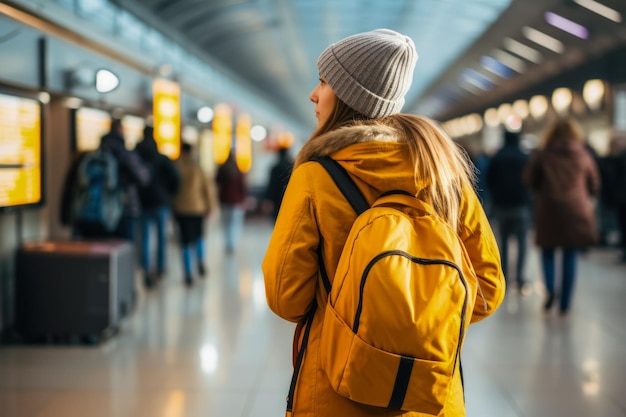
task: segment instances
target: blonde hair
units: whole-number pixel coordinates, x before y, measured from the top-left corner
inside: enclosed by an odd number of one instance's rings
[[[351,125],[387,125],[400,133],[399,142],[408,143],[409,155],[414,165],[414,177],[418,192],[416,197],[432,205],[436,213],[455,230],[459,228],[460,206],[464,192],[474,192],[473,184],[476,180],[475,169],[467,153],[458,145],[432,120],[422,116],[407,114],[396,114],[382,118],[372,119],[365,117],[348,106],[337,97],[334,108],[326,122],[311,135],[310,141],[332,130]],[[299,159],[296,158],[296,167]]]
[[[395,126],[402,136],[402,141],[408,143],[410,156],[414,163],[414,176],[418,191],[416,197],[431,204],[439,216],[443,219],[455,230],[459,228],[460,206],[465,192],[473,192],[473,186],[476,177],[475,169],[470,161],[468,154],[459,146],[433,121],[425,117],[407,114],[396,114],[380,120]]]

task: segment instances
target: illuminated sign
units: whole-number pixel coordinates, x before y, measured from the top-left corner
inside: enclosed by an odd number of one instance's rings
[[[213,128],[213,155],[216,164],[220,165],[226,162],[231,150],[232,142],[232,118],[230,108],[226,105],[222,104],[217,106],[216,107],[212,126]]]
[[[154,128],[154,137],[158,147],[159,152],[167,156],[171,159],[177,159],[180,154],[180,88],[177,83],[160,78],[154,80],[153,85],[153,106]]]
[[[41,109],[40,104],[36,100],[0,94],[0,207],[20,206],[41,203]]]
[[[76,111],[76,147],[77,151],[92,151],[99,147],[101,138],[110,131],[111,119],[109,113],[101,110],[90,108],[81,108]]]
[[[246,173],[251,169],[252,163],[252,156],[251,133],[250,134],[251,126],[251,121],[250,116],[246,114],[242,114],[237,118],[236,135],[236,162],[238,167],[241,172]]]

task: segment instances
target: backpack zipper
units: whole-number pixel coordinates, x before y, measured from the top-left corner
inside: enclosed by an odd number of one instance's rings
[[[363,273],[360,284],[359,299],[352,330],[356,334],[358,330],[363,301],[364,285],[371,269],[378,261],[385,257],[395,255],[402,256],[415,263],[426,265],[440,264],[449,266],[455,269],[458,273],[465,290],[465,297],[461,314],[461,323],[453,370],[456,368],[456,361],[460,356],[463,337],[466,324],[466,320],[468,297],[468,286],[465,278],[459,266],[450,261],[441,259],[428,259],[415,257],[404,251],[398,250],[389,250],[376,255],[367,265]]]

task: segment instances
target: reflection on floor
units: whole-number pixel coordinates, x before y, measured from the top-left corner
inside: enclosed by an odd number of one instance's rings
[[[267,309],[260,266],[271,229],[269,223],[257,221],[246,225],[245,238],[236,254],[227,257],[223,252],[218,226],[212,226],[209,235],[209,276],[188,289],[183,284],[177,247],[173,244],[170,251],[170,275],[154,290],[141,293],[135,313],[125,320],[118,335],[98,346],[0,346],[0,417],[140,416],[187,417],[202,416],[267,417],[284,415],[285,398],[291,374],[291,340],[293,325],[276,317]],[[542,291],[536,252],[528,259],[527,276],[534,281],[534,293],[527,298],[510,290],[502,307],[494,316],[470,328],[463,355],[468,417],[609,417],[626,416],[626,302],[626,266],[617,264],[617,253],[608,251],[591,251],[581,258],[572,312],[567,318],[541,313]]]

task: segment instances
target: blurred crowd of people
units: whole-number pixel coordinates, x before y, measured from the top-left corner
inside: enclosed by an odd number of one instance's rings
[[[610,233],[619,235],[620,260],[626,263],[626,146],[615,143],[608,155],[600,157],[590,147],[578,122],[571,118],[561,118],[548,128],[540,146],[531,153],[522,147],[520,132],[504,131],[503,146],[490,156],[471,154],[477,173],[476,190],[493,225],[500,247],[502,267],[510,284],[514,284],[523,295],[531,294],[531,283],[525,272],[530,232],[534,231],[534,242],[540,250],[541,263],[546,291],[545,309],[550,310],[558,299],[559,312],[566,314],[570,307],[575,281],[578,255],[593,246],[610,244]],[[116,185],[121,191],[121,213],[114,227],[107,227],[76,217],[77,196],[87,187],[85,160],[89,152],[79,152],[72,162],[66,178],[62,201],[62,222],[72,227],[73,236],[80,239],[117,238],[140,241],[141,263],[146,287],[152,287],[167,271],[167,229],[170,219],[174,219],[181,252],[184,282],[192,286],[195,276],[205,277],[207,273],[205,236],[207,219],[219,207],[225,254],[233,254],[242,235],[248,189],[245,176],[239,169],[232,154],[218,169],[213,180],[200,167],[191,144],[183,144],[180,157],[174,161],[160,153],[151,127],[145,127],[143,140],[132,151],[125,148],[121,122],[113,120],[110,132],[102,137],[99,150],[111,154],[116,162]],[[279,148],[261,199],[263,212],[275,222],[294,163],[288,148]],[[561,264],[557,269],[557,253]]]
[[[605,226],[617,224],[621,262],[626,262],[626,147],[615,146],[610,154],[601,157],[587,144],[586,137],[579,123],[571,117],[557,119],[545,132],[542,144],[531,153],[521,147],[521,133],[505,131],[503,146],[490,157],[474,158],[478,174],[477,191],[493,224],[500,247],[502,266],[509,283],[515,283],[522,294],[527,296],[531,291],[528,278],[524,273],[530,231],[534,231],[534,242],[540,251],[541,267],[546,290],[545,311],[551,310],[557,301],[560,314],[567,314],[571,306],[576,277],[578,255],[590,248],[609,244],[608,236],[613,230]],[[509,266],[512,248],[517,249],[515,266]],[[557,258],[561,262],[557,268]]]
[[[110,131],[101,138],[99,149],[77,152],[66,175],[61,203],[61,223],[72,228],[72,238],[81,240],[122,239],[138,244],[144,283],[147,288],[153,287],[167,272],[168,225],[173,218],[181,255],[184,283],[189,286],[193,285],[194,277],[205,277],[208,273],[205,243],[207,220],[219,207],[224,230],[225,252],[232,255],[241,234],[247,188],[245,179],[232,157],[219,167],[216,178],[212,178],[200,167],[193,145],[182,143],[180,158],[173,160],[159,152],[152,126],[146,126],[141,140],[133,151],[126,148],[122,126],[120,120],[112,120]]]

